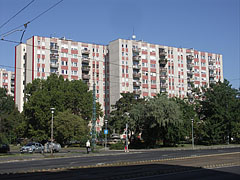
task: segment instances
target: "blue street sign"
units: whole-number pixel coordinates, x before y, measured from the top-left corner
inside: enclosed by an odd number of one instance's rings
[[[104,134],[108,134],[108,130],[104,130]]]

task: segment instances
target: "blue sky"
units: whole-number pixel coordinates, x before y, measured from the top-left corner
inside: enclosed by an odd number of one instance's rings
[[[63,37],[77,41],[90,42],[101,44],[108,44],[109,42],[118,38],[130,38],[134,28],[137,38],[147,42],[177,47],[194,48],[198,50],[223,54],[223,67],[224,78],[230,81],[234,88],[240,88],[240,57],[239,53],[240,49],[240,0],[65,0],[51,10],[28,25],[22,42],[24,42],[33,35]],[[52,5],[60,0],[35,0],[32,4],[0,29],[0,35],[32,19]],[[11,17],[32,0],[0,0],[0,26]],[[0,41],[0,65],[9,66],[9,67],[0,66],[9,70],[14,70],[14,43]],[[19,41],[21,36],[21,32],[16,32],[4,38],[10,40]]]

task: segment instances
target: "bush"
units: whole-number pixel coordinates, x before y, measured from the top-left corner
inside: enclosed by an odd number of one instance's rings
[[[111,150],[124,150],[124,144],[121,142],[119,142],[115,144],[111,144],[110,147]]]

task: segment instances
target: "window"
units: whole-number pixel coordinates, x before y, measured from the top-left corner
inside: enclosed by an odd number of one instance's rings
[[[44,68],[42,68],[42,72],[44,72]]]
[[[77,67],[77,62],[72,62],[72,66],[74,67]]]
[[[126,49],[128,47],[126,43]]]
[[[126,73],[128,73],[128,69],[126,69]]]

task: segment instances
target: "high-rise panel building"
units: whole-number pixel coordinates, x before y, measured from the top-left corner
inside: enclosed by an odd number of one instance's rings
[[[63,38],[52,38],[33,36],[24,44],[16,45],[16,61],[15,65],[16,73],[16,84],[15,101],[18,107],[19,111],[22,111],[25,100],[24,90],[27,84],[32,82],[35,78],[45,79],[52,73],[62,75],[64,79],[75,80],[81,79],[88,85],[90,90],[93,89],[94,82],[96,89],[96,96],[97,100],[102,106],[104,112],[109,112],[109,107],[106,103],[109,96],[107,82],[108,78],[106,74],[108,70],[106,56],[108,51],[107,46],[90,43],[77,42]],[[102,126],[103,122],[97,119],[97,125]]]
[[[113,105],[120,97],[120,93],[129,92],[133,92],[138,97],[152,97],[161,92],[166,92],[171,97],[175,97],[175,96],[183,98],[187,96],[192,97],[191,91],[193,87],[207,86],[211,83],[214,83],[218,81],[223,81],[223,76],[222,55],[206,52],[202,52],[197,50],[184,48],[178,48],[154,44],[141,41],[120,39],[118,39],[111,42],[108,47],[109,51],[110,73],[110,92],[111,96],[110,101]]]
[[[14,87],[15,81],[14,83],[15,79],[15,73],[11,71],[7,71],[6,69],[0,69],[0,86],[1,88],[5,88],[7,90],[7,94],[13,96],[14,96]]]
[[[62,75],[65,79],[74,80],[80,79],[87,83],[91,91],[96,84],[96,91],[97,101],[102,105],[105,115],[110,114],[110,107],[121,97],[120,93],[133,92],[137,98],[146,97],[152,97],[161,92],[165,92],[170,97],[192,97],[192,87],[209,86],[210,83],[215,83],[219,81],[223,81],[223,68],[222,55],[220,54],[199,51],[194,49],[183,48],[179,48],[149,43],[133,39],[129,40],[125,39],[119,39],[112,41],[107,45],[100,45],[92,43],[77,42],[63,38],[53,38],[34,36],[25,42],[27,43],[16,46],[15,72],[16,76],[15,93],[15,101],[20,111],[23,111],[24,97],[24,90],[27,84],[36,78],[45,79],[52,73]],[[103,124],[103,119],[97,121],[97,130],[99,130]]]

